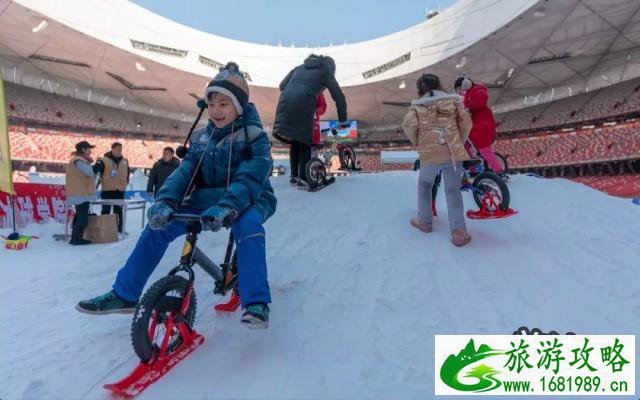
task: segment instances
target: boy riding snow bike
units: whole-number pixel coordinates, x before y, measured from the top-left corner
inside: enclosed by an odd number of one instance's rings
[[[267,272],[264,222],[274,214],[277,202],[269,180],[273,165],[269,140],[263,129],[255,106],[249,102],[249,87],[237,64],[230,63],[208,84],[204,94],[209,121],[206,127],[192,132],[184,160],[165,182],[156,197],[156,202],[147,210],[148,224],[140,236],[133,251],[117,275],[111,291],[91,299],[79,302],[76,309],[87,314],[134,313],[132,336],[136,353],[141,357],[141,365],[116,388],[108,387],[117,392],[121,386],[127,388],[141,384],[142,389],[165,373],[202,341],[191,329],[195,312],[192,266],[198,263],[217,281],[217,291],[227,293],[232,286],[234,265],[237,257],[238,290],[243,310],[241,323],[250,328],[268,328],[271,297]],[[218,268],[194,246],[199,230],[218,231],[224,227],[231,227],[238,257],[232,256],[232,248],[228,248],[225,264],[230,265],[224,273],[224,265]],[[187,237],[180,265],[142,295],[145,284],[161,260],[171,242],[186,233]],[[187,273],[188,279],[178,276],[181,271]]]

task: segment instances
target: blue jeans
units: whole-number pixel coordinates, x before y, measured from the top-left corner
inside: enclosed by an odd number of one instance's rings
[[[461,183],[461,177],[463,170],[461,161],[455,164],[455,171],[451,161],[438,164],[422,164],[419,171],[418,190],[418,216],[421,222],[430,224],[433,220],[432,207],[432,190],[436,176],[441,172],[444,183],[448,214],[449,224],[450,229],[466,229],[463,200],[460,187]]]
[[[255,303],[263,303],[267,304],[271,302],[269,286],[267,276],[265,240],[265,231],[262,225],[262,216],[253,206],[243,213],[231,226],[237,248],[238,260],[238,283],[242,307]],[[116,294],[127,301],[137,302],[141,296],[144,286],[165,253],[170,243],[186,233],[186,223],[173,220],[165,230],[153,230],[147,225],[139,238],[135,248],[124,265],[119,271],[113,287]],[[180,212],[201,213],[201,211],[189,210],[180,210]]]

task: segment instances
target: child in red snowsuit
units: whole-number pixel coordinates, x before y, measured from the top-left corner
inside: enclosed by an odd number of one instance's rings
[[[313,146],[317,146],[320,142],[320,116],[324,114],[327,108],[327,104],[323,93],[320,93],[316,98],[316,103],[314,123],[313,136],[312,140]]]
[[[493,146],[496,136],[496,124],[491,110],[488,106],[488,90],[485,86],[472,82],[468,77],[461,77],[456,80],[454,87],[457,92],[464,97],[464,104],[466,109],[470,112],[472,121],[472,127],[469,138],[470,141],[480,154],[487,162],[492,170],[499,174],[503,172],[502,165],[494,153]],[[466,145],[468,154],[473,157],[471,146]]]

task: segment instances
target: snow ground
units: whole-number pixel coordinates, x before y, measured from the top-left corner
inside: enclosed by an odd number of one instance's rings
[[[435,232],[426,236],[407,223],[415,211],[417,178],[412,171],[347,176],[321,192],[309,193],[290,188],[286,176],[273,179],[279,201],[277,214],[266,224],[269,269],[273,301],[269,331],[251,331],[239,325],[239,314],[217,317],[212,306],[222,300],[212,294],[212,281],[198,269],[196,287],[199,305],[195,328],[206,337],[204,345],[139,397],[147,399],[204,398],[370,399],[391,398],[433,399],[434,371],[433,358],[434,334],[509,334],[521,325],[584,334],[636,334],[640,321],[640,245],[640,209],[627,200],[614,198],[570,181],[516,176],[511,181],[512,205],[520,214],[507,220],[467,221],[473,242],[461,250],[450,245],[443,195],[439,199],[440,216],[436,219]],[[78,313],[74,308],[77,301],[108,291],[116,273],[133,247],[140,229],[137,216],[129,217],[129,238],[114,244],[73,247],[53,240],[50,235],[63,229],[55,224],[28,227],[26,233],[42,235],[24,252],[0,250],[0,322],[0,399],[25,398],[107,398],[102,385],[122,378],[138,363],[129,341],[131,315],[93,316]],[[199,243],[216,261],[222,259],[227,234],[203,234]],[[160,278],[178,261],[182,241],[174,242],[150,281]],[[464,194],[467,208],[475,207],[469,194]]]

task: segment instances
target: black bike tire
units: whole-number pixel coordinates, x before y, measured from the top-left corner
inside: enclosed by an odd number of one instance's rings
[[[339,158],[341,166],[346,166],[347,169],[355,170],[357,166],[357,158],[355,150],[350,144],[343,145],[349,150],[350,156],[345,155],[344,149],[339,150]]]
[[[482,180],[490,180],[494,182],[498,187],[501,193],[502,199],[499,208],[504,211],[509,208],[510,200],[510,193],[508,187],[502,178],[495,173],[489,171],[485,171],[475,177],[473,183],[474,188],[473,193],[473,197],[475,202],[479,208],[482,208],[482,197],[478,191],[478,186]]]
[[[168,275],[155,282],[146,292],[137,305],[131,327],[131,335],[132,345],[136,354],[142,362],[147,362],[151,360],[156,353],[155,346],[148,336],[149,322],[152,314],[160,298],[165,294],[173,290],[178,290],[184,296],[188,288],[189,282],[186,278],[176,275]],[[193,327],[197,306],[195,290],[191,292],[191,298],[188,311],[185,316],[185,321],[189,327]]]
[[[309,185],[309,189],[313,190],[314,189],[325,184],[326,178],[326,168],[321,160],[317,158],[311,158],[305,165],[305,169],[306,181]],[[314,178],[312,180],[312,173],[311,169],[314,164],[317,164],[322,167],[324,171],[320,181]]]

